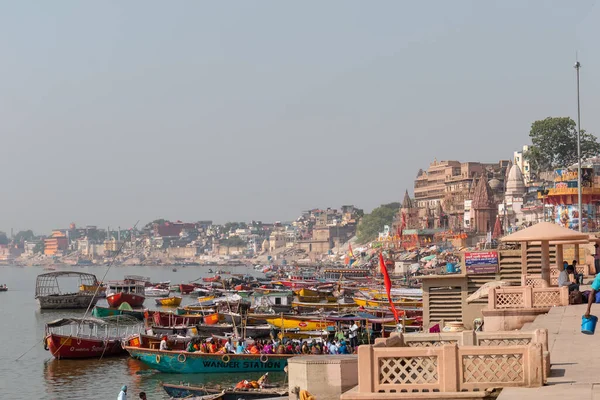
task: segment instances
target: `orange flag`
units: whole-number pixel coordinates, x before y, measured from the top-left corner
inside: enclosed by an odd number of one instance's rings
[[[383,274],[386,291],[389,303],[395,319],[398,324],[399,318],[398,312],[395,307],[391,298],[391,281],[383,258],[382,253],[379,253],[379,258],[381,273]]]

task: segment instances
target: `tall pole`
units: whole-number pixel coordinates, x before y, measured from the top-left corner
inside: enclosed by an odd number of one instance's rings
[[[577,81],[577,144],[578,166],[578,180],[577,184],[578,192],[578,201],[579,223],[578,222],[579,232],[583,231],[582,230],[583,219],[582,200],[581,173],[581,135],[580,112],[580,72],[581,64],[577,60],[575,66],[576,71]]]

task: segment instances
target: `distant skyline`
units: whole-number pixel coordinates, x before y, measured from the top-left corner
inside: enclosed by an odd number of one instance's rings
[[[594,134],[600,133],[600,115],[594,112],[600,101],[600,54],[596,48],[600,30],[600,8],[595,1],[432,1],[428,2],[343,0],[291,2],[272,1],[236,2],[156,1],[51,2],[2,1],[0,17],[0,171],[0,231],[31,229],[40,234],[69,224],[132,227],[158,218],[213,221],[292,220],[304,209],[353,204],[368,211],[381,204],[401,200],[406,189],[412,194],[414,177],[435,158],[491,162],[511,158],[514,151],[528,143],[531,122],[550,116],[576,116],[575,53],[581,62],[582,128]]]

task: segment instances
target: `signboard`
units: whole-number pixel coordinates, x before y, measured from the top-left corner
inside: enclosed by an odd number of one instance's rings
[[[494,273],[498,272],[498,253],[495,251],[487,251],[483,252],[465,252],[465,264],[466,270],[468,274],[485,274]]]
[[[557,169],[554,173],[554,185],[556,189],[565,188],[577,188],[578,174],[577,170],[571,171],[564,169]],[[581,180],[581,186],[585,188],[591,188],[593,184],[594,173],[593,168],[581,168],[582,177]]]
[[[594,205],[590,204],[582,204],[583,214],[581,219],[577,205],[559,205],[555,207],[555,223],[569,229],[578,230],[580,221],[582,224],[582,232],[597,231],[596,220],[596,212]]]

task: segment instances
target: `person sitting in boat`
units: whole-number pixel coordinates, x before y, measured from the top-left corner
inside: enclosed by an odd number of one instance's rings
[[[191,340],[188,344],[187,348],[186,349],[187,352],[196,352],[196,345],[195,340]]]
[[[286,345],[286,353],[289,354],[293,354],[294,352],[294,347],[292,342],[290,341],[288,341]]]
[[[167,336],[163,336],[161,340],[159,349],[162,351],[163,350],[170,350],[170,349],[167,342]]]
[[[255,344],[248,346],[248,350],[250,354],[260,354],[260,352],[256,344]]]
[[[235,353],[232,343],[232,339],[230,337],[225,344],[224,348],[226,353]]]
[[[244,345],[242,341],[239,341],[237,346],[236,349],[236,354],[243,354],[245,353],[245,349]]]
[[[273,354],[273,347],[271,343],[270,342],[266,342],[268,343],[263,347],[263,349],[262,353],[265,354]]]
[[[214,354],[218,352],[218,348],[213,338],[212,337],[209,343],[209,352]]]

